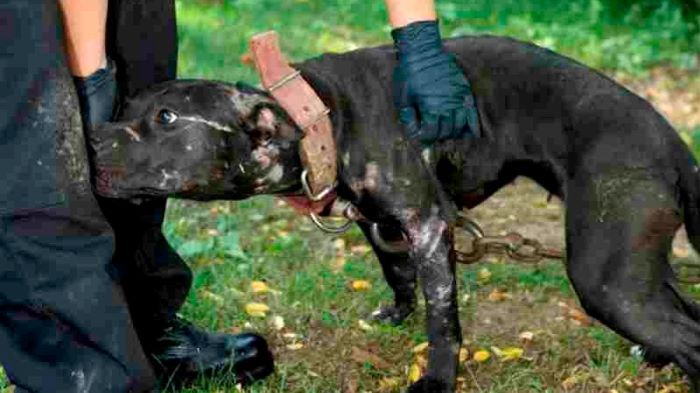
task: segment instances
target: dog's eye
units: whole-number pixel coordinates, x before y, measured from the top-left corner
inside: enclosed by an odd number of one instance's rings
[[[171,124],[175,122],[178,118],[178,116],[176,113],[166,109],[163,109],[158,112],[156,119],[160,124]]]

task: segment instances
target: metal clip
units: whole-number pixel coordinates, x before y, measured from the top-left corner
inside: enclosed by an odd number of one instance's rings
[[[314,202],[318,202],[328,196],[334,189],[336,185],[325,187],[322,191],[317,194],[313,194],[308,182],[308,169],[304,169],[301,175],[301,181],[304,192],[309,199]]]

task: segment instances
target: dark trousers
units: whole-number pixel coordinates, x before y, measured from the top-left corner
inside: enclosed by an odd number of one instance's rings
[[[167,243],[160,230],[166,201],[156,201],[137,206],[124,201],[96,200],[91,191],[85,142],[73,85],[67,70],[61,42],[62,30],[55,0],[6,0],[0,3],[0,114],[0,306],[0,362],[19,391],[46,392],[137,392],[151,390],[156,382],[147,353],[148,343],[155,339],[182,304],[191,284],[191,273]],[[129,93],[149,84],[174,77],[176,51],[173,4],[171,0],[125,1],[111,0],[108,49],[122,71],[119,75],[122,92]]]

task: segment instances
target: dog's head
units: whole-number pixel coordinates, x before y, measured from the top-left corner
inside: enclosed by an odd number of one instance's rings
[[[242,199],[256,194],[285,192],[297,187],[301,169],[297,150],[301,132],[270,96],[264,92],[246,85],[206,81],[183,81],[166,82],[143,91],[126,103],[116,122],[104,124],[92,132],[89,139],[96,190],[100,195],[117,198],[156,197],[172,196],[203,200],[214,199]]]

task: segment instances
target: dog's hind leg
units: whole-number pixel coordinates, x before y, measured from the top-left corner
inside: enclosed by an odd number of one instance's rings
[[[582,305],[588,313],[628,339],[643,346],[660,359],[671,359],[687,373],[697,393],[700,380],[700,323],[698,323],[697,306],[679,292],[674,274],[668,262],[668,255],[674,235],[682,222],[681,211],[671,182],[661,176],[639,173],[607,175],[588,180],[575,180],[570,183],[567,201],[567,272]]]
[[[415,310],[416,300],[416,266],[410,259],[407,252],[387,252],[375,243],[371,234],[371,224],[363,223],[358,223],[363,232],[370,243],[381,265],[385,279],[394,293],[394,305],[381,307],[371,314],[371,318],[376,321],[390,323],[396,325],[400,324]],[[381,226],[381,237],[389,242],[405,240],[403,234],[397,227]]]

